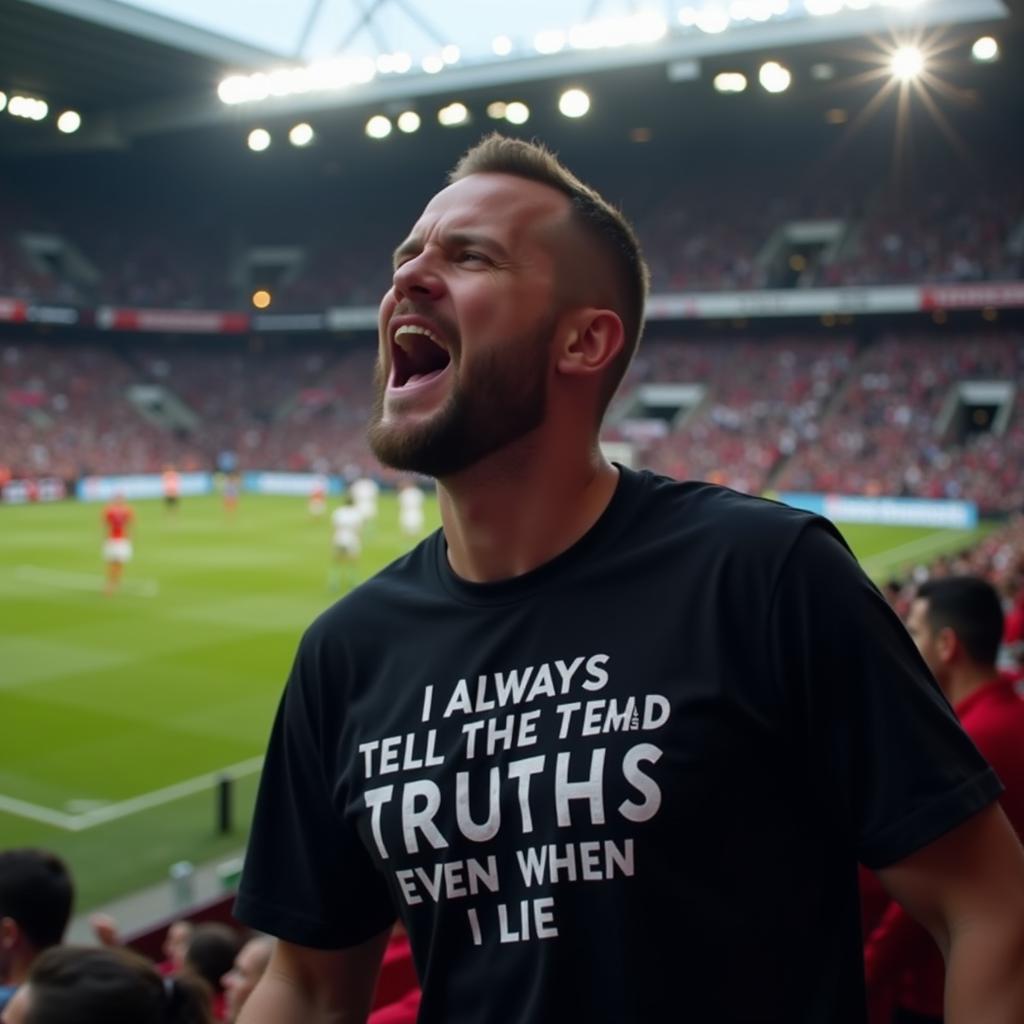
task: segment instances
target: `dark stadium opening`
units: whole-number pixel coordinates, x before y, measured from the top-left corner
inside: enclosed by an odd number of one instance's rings
[[[984,435],[1003,436],[1010,421],[1016,396],[1013,384],[1009,381],[967,381],[958,385],[952,397],[947,436],[951,439],[961,443]]]

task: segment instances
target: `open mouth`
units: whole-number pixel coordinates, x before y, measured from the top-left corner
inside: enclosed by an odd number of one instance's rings
[[[440,341],[428,328],[413,324],[406,324],[399,327],[393,334],[391,387],[398,388],[423,383],[441,374],[451,362],[450,354]]]

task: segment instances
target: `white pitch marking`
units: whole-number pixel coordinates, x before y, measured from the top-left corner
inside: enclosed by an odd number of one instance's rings
[[[949,547],[955,547],[958,542],[966,542],[975,536],[975,531],[950,531],[942,530],[889,549],[864,559],[861,563],[866,572],[890,568],[906,558]]]
[[[16,816],[30,819],[68,831],[74,831],[74,816],[10,797],[0,795],[0,810]]]
[[[105,582],[103,577],[95,574],[75,572],[28,565],[23,565],[16,568],[14,573],[15,577],[26,582],[67,589],[98,592],[102,590]],[[124,592],[145,597],[155,597],[159,592],[159,584],[152,580],[129,580],[122,581],[120,588]]]
[[[0,809],[15,815],[39,821],[67,831],[78,832],[186,797],[210,788],[224,775],[236,779],[259,770],[263,762],[263,755],[130,799],[87,810],[79,814],[66,814],[9,797],[0,796]]]

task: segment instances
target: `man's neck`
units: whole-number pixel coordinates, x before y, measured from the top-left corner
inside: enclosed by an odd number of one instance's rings
[[[994,681],[998,676],[998,672],[995,666],[971,665],[965,667],[959,671],[951,678],[948,689],[948,698],[951,704],[955,707],[970,697],[980,689]]]
[[[470,582],[493,582],[518,576],[541,566],[572,546],[595,524],[609,504],[618,482],[618,470],[606,461],[596,446],[569,460],[556,446],[525,442],[516,450],[497,454],[453,478],[439,482],[439,499],[450,564],[455,573]]]

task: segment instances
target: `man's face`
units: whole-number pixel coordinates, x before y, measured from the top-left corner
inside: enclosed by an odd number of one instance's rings
[[[169,928],[162,949],[165,957],[179,969],[184,963],[191,936],[191,925],[185,922],[175,922]]]
[[[235,1021],[243,1006],[265,970],[270,955],[264,943],[249,942],[238,952],[231,969],[221,979],[224,989],[229,1021]]]
[[[555,190],[535,182],[500,174],[477,174],[458,181],[435,196],[396,253],[393,285],[381,301],[375,408],[368,435],[373,451],[386,465],[439,477],[456,473],[535,430],[544,420],[552,338],[559,314],[556,286],[558,251],[564,246],[570,209],[568,199]]]
[[[906,621],[906,626],[920,653],[937,681],[943,682],[943,664],[939,654],[937,635],[929,621],[929,601],[924,598],[917,598],[912,602]]]

